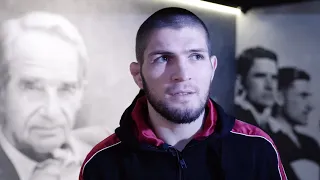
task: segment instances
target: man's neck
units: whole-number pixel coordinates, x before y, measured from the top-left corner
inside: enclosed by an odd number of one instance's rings
[[[202,126],[204,122],[204,118],[205,112],[202,113],[196,120],[189,124],[177,124],[170,121],[166,119],[162,116],[156,111],[154,109],[149,103],[148,106],[150,122],[152,126],[157,137],[164,141],[166,143],[176,148],[177,150],[182,151],[187,144],[191,141],[194,135],[202,129]]]
[[[270,107],[265,107],[259,106],[258,108],[260,109],[257,109],[257,105],[256,105],[252,102],[247,99],[243,101],[242,101],[240,105],[241,106],[246,110],[249,110],[253,116],[254,119],[259,126],[265,128],[267,122],[271,116],[272,112],[272,108]]]
[[[247,101],[250,102],[258,113],[263,113],[264,112],[266,108],[269,108],[265,106],[263,106],[258,104],[253,102],[254,101]]]
[[[297,124],[293,122],[295,121],[291,120],[290,116],[289,116],[285,113],[283,109],[281,109],[279,115],[278,114],[277,119],[279,119],[279,122],[283,122],[281,123],[286,125],[284,126],[291,129],[294,131],[294,127],[298,125]]]
[[[280,123],[282,127],[282,131],[299,147],[301,147],[301,145],[298,138],[295,133],[294,130],[293,124],[292,124],[289,122],[284,114],[285,113],[280,113],[278,117],[277,118],[278,122]]]
[[[283,128],[288,129],[290,129],[290,131],[293,129],[291,124],[286,120],[285,116],[282,115],[284,114],[281,114],[276,117],[277,121],[281,124]]]

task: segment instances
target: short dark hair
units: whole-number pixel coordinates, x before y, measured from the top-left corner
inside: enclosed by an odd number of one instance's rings
[[[310,75],[305,71],[297,68],[295,67],[284,67],[280,69],[279,70],[279,77],[278,86],[279,90],[285,90],[289,88],[295,80],[301,79],[302,80],[310,81],[311,79]]]
[[[152,15],[143,22],[138,31],[136,37],[136,44],[135,48],[136,54],[136,58],[138,62],[143,63],[143,55],[147,45],[150,35],[154,30],[162,28],[167,28],[167,27],[176,29],[188,26],[195,27],[193,26],[198,26],[204,29],[206,35],[209,54],[211,55],[211,46],[209,33],[207,28],[203,21],[197,16],[193,13],[185,9],[176,7],[169,7],[167,8],[161,9],[152,14]]]
[[[277,65],[278,63],[278,59],[276,54],[270,50],[267,49],[262,47],[254,47],[246,49],[239,55],[239,56],[237,59],[237,74],[241,75],[243,83],[246,78],[248,74],[249,71],[253,65],[254,61],[258,58],[267,58],[274,61]]]

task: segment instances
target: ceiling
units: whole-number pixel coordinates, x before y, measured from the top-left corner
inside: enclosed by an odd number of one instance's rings
[[[254,8],[260,8],[265,7],[282,5],[291,3],[295,3],[313,1],[317,1],[315,0],[203,0],[205,1],[220,4],[235,7],[240,7],[241,9],[244,13]]]

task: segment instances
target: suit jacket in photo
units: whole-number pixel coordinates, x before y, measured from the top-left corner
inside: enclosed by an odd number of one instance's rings
[[[29,180],[37,166],[49,162],[50,164],[51,158],[43,162],[39,163],[29,159],[17,150],[7,142],[4,136],[2,135],[0,143],[0,180],[19,180],[23,179],[25,180]],[[67,163],[61,170],[60,174],[56,174],[62,178],[61,180],[70,180],[77,179],[80,169],[82,163],[86,155],[92,147],[73,137],[71,137],[69,143],[70,149],[68,148],[65,154],[65,162]],[[46,176],[45,173],[50,171],[48,169],[40,170],[40,177]],[[61,151],[59,150],[61,153],[65,150],[61,149]],[[13,153],[8,155],[11,151]],[[5,150],[3,146],[6,146]]]
[[[302,134],[297,131],[296,132],[293,128],[293,131],[300,145],[299,147],[285,132],[280,129],[276,130],[278,131],[269,132],[269,134],[273,140],[278,149],[285,171],[289,180],[300,180],[297,175],[293,168],[292,163],[296,162],[300,160],[309,160],[311,161],[319,167],[320,167],[320,148],[317,142],[313,139],[306,135]]]
[[[17,172],[14,166],[6,154],[3,150],[1,146],[0,147],[0,180],[19,180],[19,177]]]

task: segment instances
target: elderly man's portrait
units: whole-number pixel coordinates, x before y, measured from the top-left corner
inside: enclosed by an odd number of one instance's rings
[[[1,127],[0,136],[0,179],[16,180],[57,179],[61,178],[76,179],[80,165],[91,146],[72,134],[75,123],[76,115],[81,106],[81,101],[86,84],[87,64],[89,60],[83,40],[77,29],[65,18],[59,15],[47,12],[35,11],[26,13],[22,16],[4,21],[1,25],[0,82]]]

